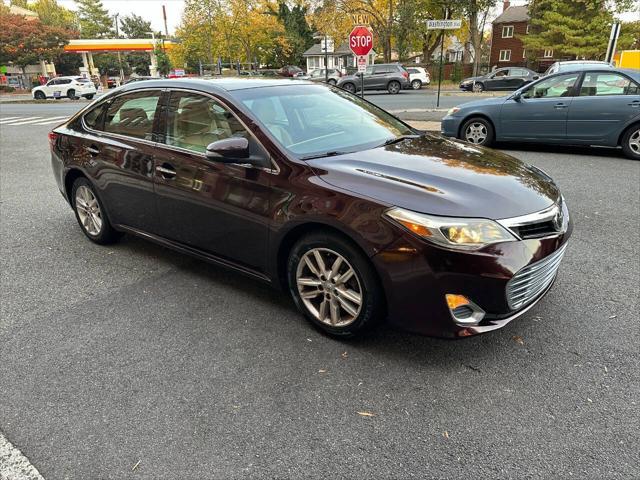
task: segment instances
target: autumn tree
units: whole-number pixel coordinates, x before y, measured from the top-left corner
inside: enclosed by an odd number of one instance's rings
[[[70,31],[61,28],[44,25],[39,19],[28,19],[23,16],[3,13],[0,17],[0,64],[7,64],[12,63],[20,67],[23,71],[26,66],[44,60],[49,60],[61,54],[64,46],[69,41]]]
[[[80,23],[81,35],[84,38],[101,38],[113,36],[113,20],[109,15],[109,13],[100,0],[76,0],[78,7],[78,15]]]

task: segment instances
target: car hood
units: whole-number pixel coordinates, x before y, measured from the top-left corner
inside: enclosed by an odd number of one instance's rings
[[[460,81],[462,82],[459,83],[468,83],[470,82],[479,80],[485,78],[482,76],[479,76],[475,77],[468,77]]]
[[[543,172],[506,154],[435,135],[427,134],[417,138],[382,147],[337,156],[308,160],[308,164],[316,169],[317,176],[329,184],[373,199],[390,206],[396,206],[423,213],[446,216],[473,217],[496,219],[509,218],[539,211],[550,206],[559,199],[560,193],[553,181]]]
[[[508,96],[491,97],[475,100],[458,105],[459,109],[472,107],[471,108],[482,106],[497,105],[501,105],[509,98],[509,94]]]

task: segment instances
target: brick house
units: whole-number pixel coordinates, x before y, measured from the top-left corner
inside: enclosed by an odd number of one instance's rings
[[[503,12],[493,21],[492,28],[492,38],[490,58],[490,66],[498,68],[512,66],[527,66],[527,54],[522,42],[518,37],[528,34],[530,18],[527,5],[521,6],[511,6],[509,1],[503,1]],[[539,63],[538,68],[545,68],[555,61],[553,51],[549,50],[537,55]]]

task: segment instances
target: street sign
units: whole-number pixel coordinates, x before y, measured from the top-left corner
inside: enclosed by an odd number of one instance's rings
[[[352,14],[351,16],[353,24],[356,25],[363,25],[367,26],[370,25],[370,18],[368,14]]]
[[[185,70],[183,69],[175,69],[174,72],[175,75],[178,76],[184,76],[185,74]]]
[[[462,25],[462,20],[427,20],[427,29],[430,30],[456,29],[460,29]]]
[[[366,26],[356,26],[351,32],[349,36],[349,46],[354,55],[359,56],[367,56],[373,47],[373,36],[371,31]]]
[[[368,57],[366,55],[364,56],[357,56],[357,68],[358,73],[362,73],[366,71],[366,66],[367,68],[368,60],[367,62]]]

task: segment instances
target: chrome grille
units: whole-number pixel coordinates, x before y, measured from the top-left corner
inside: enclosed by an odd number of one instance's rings
[[[526,305],[537,298],[553,281],[558,270],[565,251],[567,244],[566,244],[550,255],[535,263],[531,264],[517,272],[515,276],[507,283],[506,292],[508,304],[512,310],[516,310]]]

